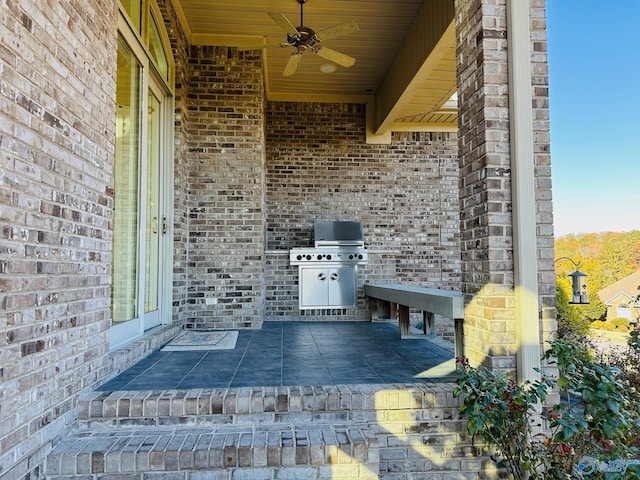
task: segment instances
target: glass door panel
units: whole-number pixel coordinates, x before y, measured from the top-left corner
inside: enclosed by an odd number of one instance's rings
[[[160,275],[159,271],[161,244],[161,239],[166,227],[162,216],[161,203],[161,190],[160,186],[161,178],[161,124],[162,104],[158,97],[150,90],[148,94],[146,186],[146,228],[144,241],[145,249],[145,279],[144,298],[145,330],[160,323],[158,312]]]
[[[116,139],[114,167],[114,200],[112,268],[112,324],[109,330],[110,349],[115,349],[143,335],[146,330],[169,320],[170,302],[171,262],[161,262],[170,250],[170,244],[165,240],[171,235],[165,219],[171,200],[170,182],[171,174],[171,115],[173,106],[169,81],[173,66],[166,43],[166,32],[157,20],[161,18],[157,5],[144,0],[127,0],[121,2],[118,26]]]
[[[114,172],[115,178],[113,254],[112,269],[113,280],[112,287],[112,319],[114,325],[134,319],[138,316],[137,302],[139,249],[138,245],[139,233],[139,192],[140,122],[140,91],[141,67],[120,37],[118,44],[117,61],[117,83],[116,144]]]
[[[149,47],[151,55],[157,67],[159,72],[164,80],[169,80],[169,65],[161,38],[159,29],[155,17],[151,11],[149,15],[150,20],[149,33]]]
[[[120,2],[126,12],[136,31],[136,32],[141,33],[142,31],[142,0],[120,0]]]

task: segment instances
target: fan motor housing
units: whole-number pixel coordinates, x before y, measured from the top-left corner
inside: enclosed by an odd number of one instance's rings
[[[288,43],[297,47],[302,47],[304,48],[313,46],[317,41],[316,33],[313,29],[303,26],[299,26],[296,30],[300,33],[299,37],[287,34]]]

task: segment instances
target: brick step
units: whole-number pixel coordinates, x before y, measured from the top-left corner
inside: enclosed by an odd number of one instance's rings
[[[457,401],[452,400],[452,384],[437,384],[393,385],[351,385],[295,387],[259,387],[183,390],[95,392],[82,398],[78,406],[78,419],[81,425],[93,428],[103,424],[106,428],[117,425],[125,427],[134,425],[158,426],[242,423],[299,423],[323,419],[329,422],[376,420],[380,412],[403,410],[429,410],[430,419],[451,417],[451,411],[457,407]]]
[[[286,478],[335,479],[341,478],[368,479],[378,478],[379,464],[379,450],[377,438],[365,426],[320,424],[302,425],[272,425],[240,426],[219,426],[215,428],[162,428],[134,429],[120,428],[109,430],[77,431],[54,448],[47,461],[46,476],[47,480],[77,479],[144,478],[135,476],[155,472],[172,473],[171,478],[203,478],[204,471],[209,479],[236,478],[237,471],[239,478],[264,479]]]
[[[79,404],[78,435],[116,434],[113,432],[166,431],[182,435],[187,431],[221,432],[228,428],[237,433],[255,432],[273,429],[311,431],[315,425],[341,425],[346,429],[366,430],[365,438],[375,437],[379,471],[359,468],[359,462],[348,464],[298,465],[230,467],[217,476],[185,477],[180,473],[176,478],[180,480],[206,480],[328,478],[339,479],[376,478],[371,472],[377,472],[381,478],[399,480],[418,478],[425,480],[443,480],[447,478],[472,478],[490,462],[483,455],[481,445],[475,444],[466,432],[466,420],[459,416],[460,398],[453,398],[454,383],[421,383],[417,384],[391,384],[290,387],[255,387],[162,391],[137,391],[95,392],[84,397]],[[153,477],[146,474],[141,476],[114,476],[119,480],[147,480]],[[328,477],[323,476],[331,466],[333,474]],[[244,458],[239,450],[235,458]],[[302,469],[297,472],[285,469]],[[100,477],[88,476],[86,480]]]

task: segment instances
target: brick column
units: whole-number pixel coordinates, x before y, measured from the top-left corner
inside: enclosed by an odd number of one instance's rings
[[[261,57],[253,53],[220,47],[198,46],[191,47],[189,60],[188,113],[189,146],[188,151],[188,201],[189,228],[187,274],[187,326],[201,328],[256,328],[261,326],[264,307],[264,258],[265,214],[264,91]]]
[[[516,308],[513,241],[514,227],[512,212],[512,148],[510,134],[509,84],[506,0],[457,0],[456,5],[457,65],[459,108],[460,205],[461,210],[462,288],[466,296],[465,329],[465,353],[474,365],[483,363],[493,369],[515,369],[519,340],[518,323],[523,311]],[[532,149],[535,168],[535,192],[529,192],[536,207],[534,234],[536,248],[527,252],[518,251],[516,255],[533,255],[537,267],[538,291],[534,292],[541,306],[553,312],[549,275],[549,261],[553,256],[547,98],[546,49],[543,0],[531,0],[532,53],[533,143]],[[538,307],[535,301],[526,308],[537,310],[528,314],[537,316]],[[544,329],[553,330],[555,325],[548,321]]]

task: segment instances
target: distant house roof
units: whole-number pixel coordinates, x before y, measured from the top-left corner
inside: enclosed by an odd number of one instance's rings
[[[597,293],[603,303],[608,304],[614,299],[622,294],[630,299],[636,298],[640,292],[638,289],[640,285],[640,270],[635,272],[609,286],[604,288]]]

